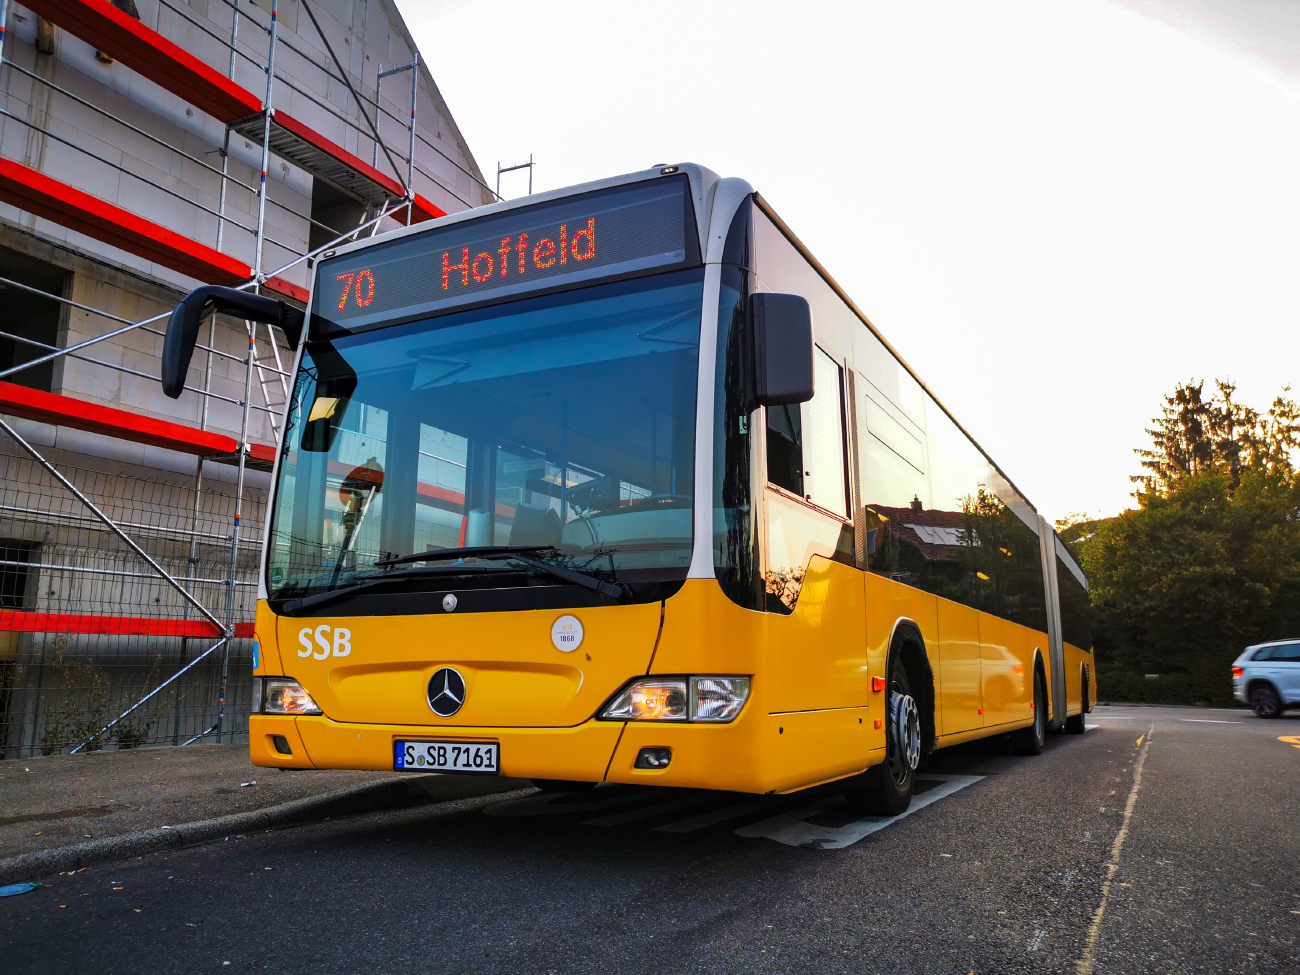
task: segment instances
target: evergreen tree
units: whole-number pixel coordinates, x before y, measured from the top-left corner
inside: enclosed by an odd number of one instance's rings
[[[1206,399],[1201,381],[1178,385],[1149,430],[1153,445],[1136,451],[1147,473],[1133,478],[1139,507],[1110,519],[1061,526],[1090,576],[1101,699],[1230,702],[1229,662],[1249,643],[1300,635],[1300,481],[1294,460],[1300,441],[1300,412],[1285,388],[1264,413],[1236,401],[1234,384],[1216,380],[1214,397]],[[1148,672],[1163,675],[1158,683],[1144,680]]]

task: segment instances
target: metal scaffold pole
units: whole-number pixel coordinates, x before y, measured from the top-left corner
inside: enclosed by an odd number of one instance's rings
[[[11,689],[18,704],[0,714],[0,758],[14,745],[31,754],[133,747],[152,742],[232,741],[240,733],[247,676],[244,653],[256,585],[250,569],[257,542],[244,554],[244,536],[256,536],[266,513],[251,442],[277,441],[292,368],[268,325],[269,353],[259,353],[258,325],[244,322],[246,348],[238,348],[238,324],[212,314],[194,378],[182,387],[200,398],[198,408],[179,416],[125,395],[118,400],[98,385],[100,373],[156,381],[158,375],[136,360],[165,336],[167,313],[144,307],[136,316],[75,300],[85,290],[46,285],[4,268],[0,290],[63,309],[68,331],[55,340],[0,322],[0,340],[24,348],[0,367],[0,381],[62,361],[76,368],[33,404],[15,396],[0,424],[0,467],[5,490],[0,501],[0,574],[26,587],[18,605],[0,621],[0,702]],[[214,128],[210,137],[188,129],[183,140],[131,120],[26,65],[27,36],[5,32],[11,0],[0,0],[0,72],[6,82],[36,85],[49,97],[168,154],[212,184],[212,195],[161,183],[69,137],[80,131],[52,130],[0,100],[2,120],[76,151],[92,170],[104,169],[201,214],[196,233],[239,268],[236,288],[263,294],[299,294],[300,276],[280,277],[343,242],[374,234],[389,217],[411,224],[427,208],[414,189],[415,173],[467,207],[481,201],[462,194],[415,159],[417,149],[439,156],[488,192],[488,184],[419,132],[420,53],[399,67],[379,70],[373,101],[339,59],[309,0],[297,0],[328,56],[303,47],[295,29],[279,22],[278,0],[262,4],[223,0],[232,20],[212,25],[177,0],[161,0],[162,7],[221,44],[229,80],[260,69],[266,77],[260,118],[253,98],[243,101],[252,115]],[[363,203],[364,214],[346,233],[312,212],[295,174],[269,198],[272,155],[313,174],[317,163],[289,144],[272,99],[287,97],[286,87],[373,143],[372,163],[391,166],[391,178],[340,156],[348,171],[343,189]],[[50,441],[23,426],[32,421],[120,439],[194,455],[182,486],[168,465],[160,475],[106,470],[78,459],[90,441]],[[296,79],[300,58],[347,91],[356,107],[329,105]],[[381,104],[382,79],[409,70],[409,113]],[[205,264],[161,265],[204,282],[227,273],[228,264],[204,253]],[[171,228],[141,217],[153,245]],[[149,423],[178,424],[179,430],[155,431],[133,425],[132,414]],[[75,395],[89,376],[97,384],[88,397]],[[131,356],[97,353],[95,348],[130,348]],[[262,58],[254,46],[260,33],[269,39]],[[231,445],[236,407],[240,410],[237,446]],[[118,63],[139,71],[128,54]],[[242,395],[235,362],[243,365]]]
[[[3,57],[5,42],[5,26],[7,22],[8,0],[0,0],[0,58]]]
[[[414,222],[414,205],[415,201],[414,180],[414,159],[418,94],[418,72],[419,56],[417,51],[413,56],[410,66],[412,75],[411,82],[411,106],[409,132],[407,185],[408,201],[408,226]]]
[[[248,339],[238,459],[227,595],[226,632],[233,636],[236,586],[247,460],[249,450],[248,435],[256,345],[256,334],[252,323],[245,321]],[[263,138],[260,173],[258,218],[256,228],[255,260],[253,267],[255,288],[259,293],[266,278],[262,270],[271,132],[273,112],[272,102],[278,19],[278,0],[272,0],[266,71],[266,89],[263,107]],[[213,727],[219,744],[225,731],[226,704],[229,684],[230,641],[226,641],[223,653],[217,719]]]

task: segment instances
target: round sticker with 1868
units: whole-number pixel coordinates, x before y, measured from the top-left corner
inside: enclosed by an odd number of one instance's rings
[[[570,652],[577,649],[581,645],[583,638],[583,628],[581,622],[571,614],[559,617],[552,626],[551,635],[552,641],[555,647],[563,652]]]

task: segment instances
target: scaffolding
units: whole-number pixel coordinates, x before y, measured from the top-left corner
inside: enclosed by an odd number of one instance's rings
[[[0,431],[10,442],[0,466],[0,757],[237,738],[246,732],[251,680],[230,680],[251,675],[258,554],[256,540],[266,519],[266,483],[289,394],[288,345],[271,327],[245,321],[232,324],[247,349],[222,349],[213,314],[200,350],[202,382],[185,386],[200,402],[196,425],[171,422],[9,382],[15,374],[58,360],[157,381],[158,376],[120,361],[125,342],[156,351],[168,311],[135,320],[1,275],[0,284],[56,303],[111,328],[59,347],[0,327],[0,337],[35,350],[36,356],[0,371]],[[145,143],[220,182],[216,201],[205,201],[122,163],[47,121],[33,121],[3,105],[0,114],[105,171],[139,184],[141,197],[187,208],[187,224],[209,235],[209,244],[13,160],[0,158],[0,201],[201,282],[226,284],[303,303],[311,265],[318,254],[377,229],[389,217],[408,224],[444,214],[414,188],[418,174],[467,207],[475,204],[420,162],[434,152],[493,196],[486,183],[417,132],[419,60],[378,71],[373,98],[353,83],[316,17],[311,0],[297,0],[328,56],[318,64],[304,45],[279,35],[279,0],[264,11],[240,0],[220,0],[232,13],[227,38],[170,0],[158,0],[158,12],[190,24],[229,55],[224,75],[107,0],[24,0],[24,6],[224,124],[219,166],[185,145],[176,145],[11,58],[4,34],[11,0],[0,0],[0,71],[103,120],[107,132]],[[14,417],[194,457],[192,474],[122,469],[111,475],[79,466],[57,446],[19,432]],[[271,197],[268,172],[273,156],[334,187],[363,208],[357,224],[339,229]],[[373,145],[370,164],[274,105],[278,85],[311,102]],[[347,91],[356,116],[338,110],[295,79],[308,63]],[[283,212],[326,240],[303,248],[271,232],[267,208]],[[256,144],[261,156],[257,182],[242,180],[230,170],[233,138]],[[404,118],[383,104],[381,82],[408,70],[411,75],[409,115]],[[212,406],[238,411],[238,438],[209,430]],[[243,65],[265,76],[265,89],[255,95],[236,81]],[[229,381],[219,393],[214,380],[223,372]]]

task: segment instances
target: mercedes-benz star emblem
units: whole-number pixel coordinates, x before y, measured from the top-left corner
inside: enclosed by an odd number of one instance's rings
[[[446,667],[435,672],[428,685],[428,702],[434,713],[441,717],[449,717],[457,713],[462,706],[465,698],[465,680],[454,668]]]

